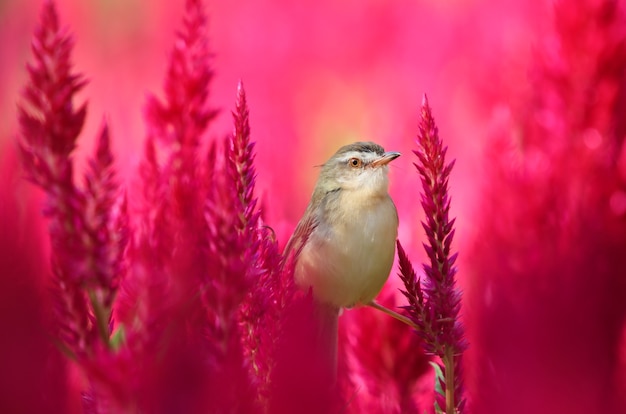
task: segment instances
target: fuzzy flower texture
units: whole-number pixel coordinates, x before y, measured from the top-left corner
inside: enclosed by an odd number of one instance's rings
[[[414,153],[416,186],[395,201],[424,209],[413,239],[424,240],[425,263],[415,268],[408,257],[413,245],[397,242],[401,295],[384,290],[376,301],[388,308],[401,307],[397,320],[371,307],[345,312],[339,320],[337,372],[319,372],[330,365],[316,345],[316,312],[309,295],[294,288],[292,269],[295,257],[285,257],[257,188],[256,150],[269,144],[254,141],[249,122],[250,110],[242,83],[233,94],[233,132],[226,137],[205,142],[205,136],[223,136],[214,128],[217,110],[210,105],[213,73],[207,19],[201,0],[186,0],[183,20],[169,57],[162,92],[149,96],[144,108],[146,132],[140,164],[128,187],[121,185],[119,160],[110,148],[117,139],[103,121],[85,168],[76,168],[75,155],[87,116],[87,105],[76,101],[87,82],[71,65],[74,42],[60,23],[53,0],[45,0],[34,36],[26,84],[18,104],[18,160],[3,154],[0,171],[0,412],[20,413],[335,413],[626,413],[626,101],[626,5],[613,0],[556,1],[547,30],[527,37],[533,47],[476,67],[473,107],[458,118],[481,117],[482,144],[481,177],[473,173],[469,190],[478,196],[471,220],[458,209],[464,237],[456,237],[450,181],[457,182],[428,100],[422,101]],[[37,219],[42,192],[47,236],[43,243]],[[476,5],[483,23],[495,5]],[[527,3],[529,12],[543,10],[539,2]]]
[[[322,356],[311,346],[314,314],[310,297],[295,290],[292,278],[293,257],[282,257],[272,229],[265,224],[255,191],[254,143],[251,139],[247,101],[242,83],[238,86],[233,114],[234,131],[226,140],[201,144],[216,111],[208,106],[209,88],[213,75],[207,43],[207,19],[200,0],[187,0],[184,20],[170,59],[164,85],[164,98],[149,97],[146,107],[147,134],[138,188],[131,196],[117,182],[108,128],[104,122],[81,186],[75,181],[72,154],[86,117],[87,105],[75,106],[74,99],[86,81],[71,69],[72,38],[61,28],[53,1],[45,2],[32,45],[34,60],[28,67],[29,77],[19,108],[21,161],[28,178],[45,192],[51,249],[50,293],[47,301],[54,309],[47,319],[38,321],[49,332],[47,352],[61,372],[72,371],[79,381],[67,381],[66,396],[46,396],[45,411],[99,413],[134,412],[359,412],[364,409],[378,411],[375,404],[368,406],[349,372],[355,365],[340,360],[337,386],[318,371]],[[445,154],[426,100],[418,140],[418,169],[424,188],[422,204],[426,212],[427,251],[432,263],[424,267],[426,279],[422,289],[407,256],[399,244],[401,271],[410,305],[408,310],[428,353],[439,358],[436,409],[451,413],[463,410],[459,357],[464,349],[463,334],[458,321],[460,295],[454,284],[455,256],[450,256],[454,221],[448,220],[447,180],[453,165],[444,165]],[[411,384],[426,370],[422,367],[404,374]],[[413,400],[409,388],[401,393],[406,401]]]
[[[462,327],[459,320],[459,313],[461,306],[461,291],[455,287],[456,262],[457,254],[451,254],[451,246],[454,235],[454,219],[449,220],[450,200],[448,193],[448,181],[455,162],[446,164],[445,158],[447,150],[442,144],[426,96],[423,101],[417,142],[419,147],[414,152],[418,159],[415,165],[421,178],[423,190],[421,203],[427,220],[422,224],[428,239],[428,244],[424,243],[424,248],[430,260],[430,264],[424,264],[424,287],[421,286],[421,279],[417,278],[411,263],[401,244],[397,242],[401,278],[407,288],[403,293],[410,303],[406,308],[417,328],[418,333],[423,339],[426,352],[439,357],[443,364],[437,369],[438,393],[436,402],[438,409],[448,413],[462,412],[464,405],[462,394],[461,371],[461,355],[466,346]]]
[[[304,119],[286,109],[291,82],[267,92],[273,98],[249,107],[243,84],[233,86],[232,134],[217,132],[218,119],[211,88],[214,80],[207,17],[201,0],[184,0],[185,8],[167,63],[162,90],[149,96],[144,107],[145,137],[114,136],[125,127],[103,123],[93,137],[84,137],[88,105],[77,100],[87,81],[72,67],[73,39],[60,22],[53,0],[45,0],[32,42],[28,76],[18,102],[19,139],[0,149],[0,404],[1,413],[418,413],[577,414],[626,412],[626,18],[626,3],[613,0],[591,0],[462,4],[468,15],[452,14],[465,31],[481,24],[460,46],[435,45],[432,53],[409,53],[406,47],[424,33],[455,33],[425,13],[402,13],[383,2],[360,3],[335,22],[354,29],[366,46],[345,55],[342,44],[324,54],[311,46],[327,47],[315,29],[320,16],[337,11],[336,2],[263,2],[269,19],[293,16],[295,65],[268,72],[263,64],[247,72],[248,81],[278,79],[288,71],[321,72],[321,81],[303,85],[318,96],[318,82],[334,86],[310,59],[339,53],[350,62],[341,76],[365,73],[385,80],[384,88],[410,96],[415,70],[438,70],[447,88],[431,87],[447,112],[436,116],[424,97],[415,132],[414,156],[416,171],[393,180],[403,188],[393,196],[401,215],[398,270],[376,301],[388,312],[368,306],[344,312],[339,319],[336,373],[318,345],[316,309],[308,292],[299,291],[292,281],[295,256],[283,257],[281,224],[275,194],[257,191],[266,182],[262,151],[278,142],[289,152],[296,147],[289,129],[296,124],[321,135],[328,133],[301,122],[328,116],[307,103]],[[111,144],[143,142],[137,169],[126,187],[119,171],[130,172]],[[275,142],[254,141],[251,113],[267,119],[267,107],[289,120],[270,125]],[[257,18],[254,6],[238,4],[218,11],[241,9],[248,20],[231,20],[239,36]],[[340,87],[327,101],[360,114],[363,100],[335,100],[346,91]],[[484,52],[482,36],[498,37],[505,45],[494,54]],[[527,31],[499,13],[506,8],[525,15]],[[422,227],[409,228],[406,211],[421,206]],[[77,151],[94,141],[93,153],[77,166]],[[407,10],[442,10],[432,2],[414,2]],[[412,240],[423,240],[423,265],[409,259],[418,250]],[[400,76],[395,89],[386,81],[409,67],[410,77]],[[476,59],[471,71],[456,63],[469,56]],[[460,154],[454,171],[446,145]],[[366,73],[373,58],[389,64]],[[412,117],[397,109],[387,120]],[[457,69],[439,71],[443,59]],[[495,20],[509,26],[504,37]],[[403,59],[415,54],[415,69]],[[28,2],[12,2],[30,13]],[[403,60],[386,59],[399,50]],[[7,19],[11,28],[25,19]],[[458,131],[446,139],[442,131]]]

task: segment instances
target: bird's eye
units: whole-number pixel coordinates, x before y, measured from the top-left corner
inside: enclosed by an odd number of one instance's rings
[[[357,168],[361,167],[362,163],[361,159],[357,158],[350,158],[348,162],[348,165],[353,168]]]

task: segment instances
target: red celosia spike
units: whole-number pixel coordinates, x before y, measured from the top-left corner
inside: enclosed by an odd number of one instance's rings
[[[252,146],[239,140],[235,156],[229,157],[226,152],[212,146],[206,165],[199,167],[199,140],[215,112],[207,109],[208,87],[212,77],[206,35],[206,18],[200,1],[187,1],[183,26],[171,56],[165,83],[165,103],[152,99],[148,103],[146,114],[151,136],[164,143],[165,164],[160,168],[153,145],[148,147],[145,175],[155,189],[147,195],[154,198],[148,201],[159,206],[146,222],[153,235],[140,246],[149,256],[156,255],[161,263],[154,275],[163,280],[167,290],[167,301],[159,304],[156,290],[150,305],[154,311],[143,316],[145,325],[156,322],[167,325],[178,333],[177,338],[170,337],[162,329],[155,343],[170,344],[184,352],[188,347],[197,355],[197,359],[207,361],[201,373],[193,373],[197,386],[207,390],[200,406],[212,412],[253,402],[249,388],[248,373],[244,363],[238,315],[238,309],[250,288],[250,276],[256,274],[257,268],[249,265],[257,256],[258,237],[251,230],[256,228],[253,193],[250,188],[253,183],[253,174],[245,177],[245,184],[229,172],[248,164],[242,171],[252,171]],[[175,353],[155,369],[172,371],[175,378],[183,378],[187,369],[183,366],[178,367]],[[185,320],[185,330],[166,317],[173,312]],[[180,392],[174,390],[167,398],[179,398]],[[242,217],[251,221],[242,226]],[[154,263],[145,263],[149,270]],[[242,393],[236,398],[234,390]]]
[[[76,110],[72,102],[75,94],[84,86],[85,82],[82,77],[71,74],[70,54],[74,43],[69,36],[60,31],[57,14],[54,3],[50,1],[45,3],[40,17],[41,21],[35,32],[35,37],[32,44],[32,50],[35,57],[35,63],[29,66],[30,82],[25,89],[24,97],[29,107],[25,110],[20,110],[20,123],[23,128],[23,139],[31,145],[45,145],[51,151],[59,156],[67,156],[74,148],[76,139],[82,128],[86,113],[85,104]],[[41,133],[33,134],[33,122],[41,124],[38,128]],[[29,115],[30,110],[35,115]],[[45,139],[46,143],[40,141]]]
[[[67,173],[67,168],[58,165],[74,148],[76,139],[83,125],[86,112],[85,104],[76,111],[73,104],[73,96],[84,84],[80,77],[71,74],[70,54],[73,44],[69,37],[60,31],[54,2],[47,2],[42,9],[41,22],[36,31],[32,46],[35,62],[29,66],[30,81],[25,88],[23,94],[25,102],[19,106],[19,118],[22,134],[22,147],[27,149],[23,161],[29,174],[34,181],[43,185],[50,182],[51,177],[41,174],[56,174],[60,178],[59,169],[64,169]],[[63,174],[62,178],[67,180],[67,174]],[[53,157],[45,155],[49,151]]]
[[[253,219],[256,213],[253,207],[256,203],[254,196],[254,191],[255,171],[253,166],[254,158],[254,143],[250,141],[249,111],[247,106],[246,97],[242,82],[240,80],[237,91],[236,108],[233,114],[234,126],[234,132],[228,148],[229,169],[239,200],[238,214],[240,214],[242,222],[239,231],[243,232],[245,231],[250,232],[257,227],[257,223]]]
[[[25,101],[19,111],[21,130],[20,145],[23,155],[22,160],[28,175],[48,193],[48,199],[46,203],[45,214],[50,217],[50,232],[55,280],[59,329],[71,351],[80,354],[88,352],[92,344],[94,329],[90,320],[91,310],[86,300],[83,284],[89,276],[89,262],[94,259],[90,254],[90,244],[87,240],[90,231],[85,222],[85,197],[74,185],[72,178],[72,163],[69,157],[84,121],[85,107],[76,110],[73,105],[74,94],[83,86],[79,76],[71,74],[70,54],[73,44],[67,35],[59,31],[58,20],[53,2],[47,2],[43,7],[40,24],[37,28],[33,45],[35,63],[30,66],[30,81],[26,86],[24,95]]]
[[[340,412],[355,413],[420,413],[428,409],[417,401],[415,390],[416,382],[428,368],[428,357],[420,352],[421,342],[419,336],[410,334],[410,327],[368,307],[343,313],[339,321],[340,327],[339,331],[340,335],[339,381],[346,407]],[[388,308],[396,307],[390,290],[384,289],[377,301]],[[372,335],[371,326],[377,326],[376,334]]]
[[[269,391],[268,387],[272,371],[273,361],[277,356],[277,339],[283,334],[285,313],[293,291],[293,285],[287,282],[293,278],[285,275],[291,270],[282,266],[278,247],[274,238],[269,239],[267,230],[260,229],[258,221],[260,214],[256,208],[257,200],[254,195],[255,170],[253,166],[254,156],[254,144],[250,140],[250,128],[248,122],[248,110],[243,85],[239,83],[236,109],[233,113],[235,128],[228,147],[227,155],[230,180],[234,185],[234,216],[239,218],[233,223],[238,230],[239,246],[244,249],[243,256],[248,265],[245,274],[246,290],[252,289],[243,305],[241,316],[245,334],[243,340],[246,345],[248,360],[253,367],[253,375],[262,380],[258,385],[258,392],[265,396]]]
[[[536,44],[528,62],[529,86],[521,93],[503,83],[496,101],[510,103],[510,117],[501,135],[487,141],[486,180],[481,192],[473,249],[468,255],[476,301],[472,319],[477,322],[474,337],[487,352],[478,353],[477,364],[491,364],[496,372],[508,372],[511,381],[503,381],[500,375],[489,374],[476,376],[473,389],[474,412],[545,413],[556,410],[569,413],[598,412],[625,412],[626,400],[612,397],[624,394],[624,384],[615,381],[622,355],[618,347],[624,343],[625,291],[623,282],[626,271],[624,210],[610,208],[613,197],[624,193],[624,138],[626,130],[625,104],[626,42],[624,3],[611,0],[573,2],[557,1],[552,11],[552,27],[530,40]],[[524,388],[524,408],[511,403],[511,395],[519,395]],[[571,392],[582,382],[589,384],[572,399]],[[575,360],[575,369],[563,375],[561,370]],[[502,391],[492,395],[480,394],[485,387]],[[603,355],[601,365],[597,365],[597,355]],[[546,398],[545,389],[550,389],[550,397]]]
[[[215,110],[208,109],[207,104],[209,93],[209,87],[213,74],[210,64],[212,56],[208,48],[207,33],[207,19],[201,1],[186,1],[186,7],[183,28],[177,35],[177,41],[171,53],[164,87],[167,100],[163,103],[154,97],[150,97],[146,109],[146,118],[154,136],[166,143],[171,144],[177,142],[184,147],[196,148],[202,135],[209,123],[216,114]]]
[[[422,225],[426,233],[428,242],[423,244],[430,262],[422,265],[425,277],[423,290],[404,274],[410,264],[403,249],[398,243],[398,253],[401,270],[401,277],[407,290],[404,295],[409,299],[411,317],[418,327],[418,334],[423,338],[425,349],[438,355],[442,360],[444,369],[455,369],[452,357],[462,350],[463,332],[457,321],[460,304],[460,293],[455,287],[454,276],[456,272],[454,265],[456,255],[450,256],[450,249],[454,234],[454,220],[449,220],[450,199],[448,195],[448,179],[455,162],[445,165],[445,156],[448,149],[443,147],[426,96],[424,96],[417,142],[418,148],[414,152],[418,159],[416,166],[422,185],[421,202],[425,215],[425,220]],[[453,378],[454,406],[445,407],[450,398],[449,391],[445,399],[437,395],[437,400],[442,409],[448,413],[455,413],[462,401],[460,396],[461,378]]]
[[[198,164],[199,141],[216,112],[208,108],[209,85],[213,75],[210,65],[211,55],[208,48],[207,31],[207,20],[201,1],[187,1],[182,30],[177,33],[177,41],[171,53],[164,87],[166,99],[162,102],[151,96],[146,104],[146,118],[150,139],[156,139],[164,144],[164,153],[163,174],[168,175],[167,179],[158,179],[168,186],[161,190],[172,196],[166,196],[168,212],[189,224],[190,237],[200,236],[197,230],[202,227],[202,205],[209,180],[201,176]]]
[[[126,221],[122,216],[126,211],[119,211],[117,223],[113,221],[113,210],[119,195],[119,187],[117,183],[113,166],[113,157],[109,147],[109,136],[108,127],[105,122],[97,143],[95,156],[89,162],[90,168],[85,177],[87,191],[85,197],[85,229],[92,238],[90,278],[84,282],[91,289],[95,289],[94,294],[97,298],[102,315],[95,315],[99,318],[106,318],[106,325],[110,322],[112,305],[122,276],[120,272],[122,268],[121,263],[122,254],[126,248],[126,237],[120,236],[127,232],[127,229],[119,226],[124,226]],[[106,329],[101,325],[103,336]],[[97,322],[104,324],[104,319]],[[104,339],[108,340],[108,333]]]

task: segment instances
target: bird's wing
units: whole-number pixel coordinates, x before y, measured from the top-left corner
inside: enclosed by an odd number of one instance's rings
[[[283,252],[283,259],[285,262],[290,261],[295,261],[306,243],[311,234],[318,225],[318,221],[315,217],[315,215],[310,213],[311,206],[309,205],[303,217],[296,227]]]

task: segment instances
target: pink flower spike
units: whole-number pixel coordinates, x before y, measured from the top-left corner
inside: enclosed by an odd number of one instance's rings
[[[418,159],[415,165],[420,176],[422,185],[421,202],[425,215],[425,221],[421,222],[429,242],[423,244],[430,262],[422,265],[424,273],[423,285],[417,277],[407,256],[399,242],[398,249],[400,268],[400,276],[405,285],[406,290],[402,292],[408,299],[410,305],[406,307],[424,342],[425,351],[440,358],[442,375],[436,379],[441,388],[441,392],[436,399],[438,406],[448,414],[462,412],[464,405],[460,360],[466,346],[463,329],[458,317],[461,305],[461,292],[456,286],[455,278],[456,270],[455,261],[458,254],[451,254],[451,246],[454,235],[454,219],[449,220],[450,199],[448,193],[448,181],[455,161],[446,164],[445,157],[447,149],[442,143],[426,97],[424,94],[417,140],[418,148],[414,152]]]
[[[423,290],[429,305],[436,317],[431,323],[433,332],[437,333],[431,351],[441,357],[443,356],[441,345],[446,344],[454,346],[454,355],[464,350],[463,332],[458,320],[458,314],[460,310],[460,293],[455,286],[456,267],[454,265],[457,255],[450,253],[454,232],[454,219],[449,220],[450,199],[448,193],[448,180],[455,161],[445,164],[445,156],[447,151],[439,137],[437,128],[426,97],[424,95],[417,143],[419,148],[414,151],[419,161],[415,166],[420,174],[423,185],[422,202],[426,221],[422,223],[427,235],[428,241],[424,246],[431,263],[423,266],[425,274]]]
[[[60,29],[56,9],[53,1],[46,1],[42,9],[39,26],[37,26],[31,48],[35,59],[33,63],[27,65],[30,80],[23,92],[25,102],[19,106],[19,118],[23,141],[22,145],[24,149],[32,151],[34,165],[30,164],[29,172],[34,180],[44,178],[37,173],[37,163],[42,163],[49,169],[54,171],[54,157],[67,157],[74,148],[76,140],[83,126],[86,113],[86,103],[76,109],[73,103],[74,95],[82,89],[86,82],[81,75],[72,73],[70,57],[74,42],[70,36]]]
[[[23,165],[29,177],[48,194],[44,214],[50,218],[50,235],[52,251],[52,268],[56,305],[58,330],[56,334],[67,351],[78,357],[91,355],[97,340],[108,347],[113,302],[121,276],[121,262],[126,242],[126,228],[114,228],[112,211],[118,195],[118,185],[114,178],[113,158],[110,152],[108,129],[105,124],[99,139],[95,157],[90,162],[90,168],[85,178],[85,190],[78,188],[73,181],[73,166],[71,155],[85,119],[86,104],[75,110],[73,103],[74,95],[85,85],[81,75],[72,74],[70,59],[73,43],[70,37],[59,29],[59,22],[53,2],[46,2],[43,8],[40,26],[36,30],[32,48],[35,62],[28,66],[30,78],[24,92],[24,102],[18,107],[21,129],[20,144]],[[117,224],[125,227],[122,211],[118,216]]]
[[[44,214],[50,218],[50,235],[52,247],[52,272],[54,276],[58,330],[57,335],[70,352],[80,354],[87,352],[94,337],[94,332],[87,301],[80,287],[85,275],[84,259],[87,255],[79,234],[86,227],[81,212],[84,205],[84,196],[75,188],[72,178],[73,167],[70,156],[84,121],[86,110],[85,104],[77,111],[73,104],[74,95],[84,84],[80,75],[71,74],[70,56],[73,45],[71,38],[60,30],[54,2],[46,2],[42,10],[40,23],[36,30],[32,46],[34,63],[28,65],[29,80],[23,92],[24,102],[19,105],[19,118],[21,131],[19,144],[22,156],[22,163],[30,179],[48,193]]]
[[[104,123],[97,144],[95,156],[89,161],[89,169],[85,177],[85,206],[84,211],[86,228],[92,240],[92,247],[89,277],[83,282],[90,296],[98,325],[99,332],[103,340],[108,343],[112,318],[112,308],[124,270],[123,261],[128,239],[128,223],[125,198],[116,207],[116,201],[119,197],[119,186],[116,180],[113,165],[113,157],[110,151],[108,125]],[[118,207],[115,215],[113,211]]]
[[[239,232],[247,232],[251,235],[256,229],[259,215],[256,209],[257,200],[254,196],[254,188],[256,175],[254,167],[254,149],[255,143],[250,141],[249,111],[247,105],[245,91],[241,80],[238,85],[237,92],[236,109],[233,113],[234,129],[234,133],[229,143],[227,156],[229,160],[228,164],[232,180],[234,181],[239,204],[238,208],[241,220],[241,224],[238,229]]]
[[[198,0],[187,0],[185,4],[185,12],[182,30],[178,31],[175,45],[170,55],[169,64],[164,84],[165,102],[159,101],[155,96],[151,96],[146,106],[146,118],[148,126],[149,136],[157,138],[167,144],[178,143],[181,147],[196,148],[203,133],[217,112],[207,107],[210,83],[213,77],[213,71],[210,64],[212,56],[208,46],[208,23],[202,2]]]

